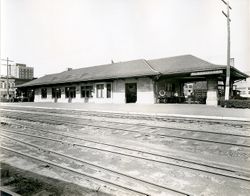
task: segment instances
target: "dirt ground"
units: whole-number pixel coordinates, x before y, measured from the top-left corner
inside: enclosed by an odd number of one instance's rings
[[[109,195],[98,191],[91,190],[74,184],[47,177],[28,171],[19,169],[2,162],[0,163],[1,171],[1,186],[7,188],[7,189],[24,196],[67,196],[107,196]]]

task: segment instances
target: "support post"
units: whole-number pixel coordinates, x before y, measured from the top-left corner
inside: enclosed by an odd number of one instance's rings
[[[207,94],[206,105],[217,106],[218,104],[218,82],[217,78],[208,78],[207,81]]]
[[[225,100],[229,100],[230,96],[230,91],[231,93],[230,86],[230,40],[231,42],[230,37],[230,21],[231,23],[230,16],[230,9],[232,9],[229,4],[229,0],[226,1],[228,2],[223,1],[227,6],[227,14],[225,14],[224,12],[222,13],[226,16],[227,20],[227,63],[226,74],[226,78],[225,95]]]

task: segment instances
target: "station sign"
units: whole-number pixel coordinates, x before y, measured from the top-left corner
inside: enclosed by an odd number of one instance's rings
[[[198,72],[194,72],[189,75],[193,76],[196,76],[207,75],[222,74],[223,72],[223,70],[212,70],[214,71],[210,71]]]

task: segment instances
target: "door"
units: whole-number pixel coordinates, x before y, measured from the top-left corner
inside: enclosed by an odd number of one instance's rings
[[[135,83],[126,83],[125,86],[125,91],[126,103],[136,103],[137,99],[137,84]]]

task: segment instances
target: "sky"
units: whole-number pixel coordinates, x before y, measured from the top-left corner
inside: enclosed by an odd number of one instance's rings
[[[191,54],[213,63],[226,65],[227,54],[227,27],[226,20],[221,11],[227,9],[221,0],[94,0],[1,0],[1,58],[8,57],[18,63],[23,63],[34,67],[35,77],[40,77],[47,74],[61,72],[70,67],[74,69],[84,67],[105,64],[109,64],[112,60],[116,62],[140,59],[153,59],[187,54]],[[230,4],[233,8],[231,12],[231,57],[235,58],[235,67],[244,72],[250,72],[250,0],[230,0]],[[5,72],[6,66],[1,66],[1,73]]]

